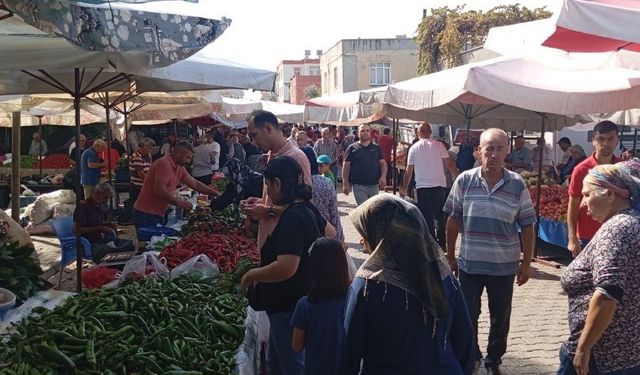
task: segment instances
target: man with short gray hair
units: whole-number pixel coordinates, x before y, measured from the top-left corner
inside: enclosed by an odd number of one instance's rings
[[[534,225],[536,218],[529,192],[523,179],[517,173],[507,170],[503,166],[509,143],[509,137],[503,130],[493,128],[483,132],[480,139],[479,152],[482,166],[461,173],[454,183],[444,209],[450,215],[447,222],[447,258],[452,269],[459,272],[459,279],[477,337],[477,329],[483,291],[486,287],[490,312],[490,328],[485,365],[489,373],[498,374],[502,356],[506,353],[514,278],[519,286],[528,282],[535,239]],[[461,231],[463,236],[457,260],[455,254],[457,238]],[[483,356],[478,346],[476,352],[476,370]],[[517,228],[521,228],[522,242]]]
[[[106,150],[106,141],[98,139],[93,142],[93,145],[82,153],[81,160],[81,183],[83,187],[85,200],[91,195],[91,194],[95,186],[100,182],[101,168],[107,166],[107,163],[98,156],[100,152]]]

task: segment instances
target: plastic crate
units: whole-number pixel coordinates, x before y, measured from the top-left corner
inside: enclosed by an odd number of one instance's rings
[[[177,234],[176,230],[168,227],[160,226],[151,226],[147,227],[140,227],[138,230],[138,241],[150,241],[153,236],[160,236],[164,234],[169,236],[173,236]]]

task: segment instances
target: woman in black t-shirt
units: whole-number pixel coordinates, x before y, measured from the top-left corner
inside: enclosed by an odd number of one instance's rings
[[[309,282],[307,266],[309,248],[314,241],[329,232],[335,233],[331,225],[326,222],[310,201],[312,196],[311,187],[305,184],[301,168],[292,157],[282,156],[271,161],[263,172],[267,190],[273,204],[283,209],[278,222],[272,233],[266,240],[261,250],[261,258],[260,267],[251,270],[243,276],[240,286],[245,290],[250,286],[259,283],[261,298],[270,322],[270,365],[272,373],[293,374],[302,374],[304,367],[304,353],[295,353],[291,346],[293,329],[290,323],[297,301],[309,292]]]

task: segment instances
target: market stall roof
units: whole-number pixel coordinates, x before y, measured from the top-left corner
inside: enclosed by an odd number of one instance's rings
[[[359,91],[355,91],[339,94],[320,97],[308,100],[305,105],[304,121],[341,125],[356,125],[368,121],[373,121],[383,117],[380,113],[382,99],[386,90],[385,86],[371,89]]]
[[[540,129],[541,115],[535,112],[521,108],[517,106],[507,105],[475,94],[464,87],[473,67],[509,60],[503,57],[482,62],[460,66],[389,85],[385,94],[383,112],[389,117],[457,126],[467,126],[478,129],[497,127],[507,130]],[[572,125],[577,121],[571,116],[546,114],[546,125],[548,130],[553,130]]]
[[[154,91],[176,91],[230,88],[250,88],[260,90],[272,90],[275,82],[275,72],[259,69],[225,60],[214,56],[206,48],[187,59],[166,67],[153,68],[147,51],[134,52],[88,51],[72,46],[66,39],[46,33],[29,25],[16,16],[0,21],[0,95],[10,94],[55,93],[61,91],[26,74],[21,70],[34,71],[43,69],[62,86],[73,87],[73,67],[85,68],[86,81],[99,72],[101,81],[115,77],[122,73],[128,74],[130,81],[135,81],[137,92]],[[126,91],[130,89],[130,82],[122,81],[106,88],[113,91]]]
[[[219,37],[232,22],[223,17],[219,20],[207,18],[202,16],[194,17],[175,14],[171,9],[164,7],[155,12],[144,11],[139,8],[128,8],[121,4],[91,4],[61,0],[34,1],[26,2],[22,0],[3,0],[4,5],[25,23],[49,34],[62,38],[75,47],[88,51],[104,51],[127,52],[144,51],[147,55],[151,66],[166,66],[189,57]]]
[[[544,42],[545,46],[561,49],[570,52],[600,52],[626,50],[640,52],[640,33],[638,33],[637,24],[640,17],[640,2],[632,0],[565,0],[558,18],[555,32]]]
[[[571,59],[559,60],[552,60],[545,64],[527,59],[507,59],[471,67],[464,85],[464,89],[493,101],[534,111],[567,115],[612,112],[636,107],[640,101],[640,71],[626,68],[593,65]]]
[[[304,120],[304,106],[286,103],[282,103],[271,101],[266,101],[262,100],[264,101],[260,101],[264,110],[274,113],[278,119],[282,122],[295,123],[302,123]]]

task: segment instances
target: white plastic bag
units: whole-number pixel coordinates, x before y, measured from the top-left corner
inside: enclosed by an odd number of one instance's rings
[[[171,277],[175,277],[183,274],[192,273],[197,273],[205,277],[212,277],[218,275],[220,272],[219,267],[213,262],[212,262],[208,256],[202,254],[191,258],[172,270],[170,271]]]
[[[39,224],[51,218],[53,211],[53,206],[55,203],[70,204],[75,204],[76,198],[75,193],[71,190],[60,190],[38,196],[34,204],[31,215],[31,218],[34,225]]]
[[[128,278],[135,280],[151,277],[161,277],[165,278],[170,276],[170,272],[164,261],[158,258],[159,252],[149,251],[133,257],[126,263],[119,278],[110,283],[104,285],[105,288],[111,288],[119,286]]]

